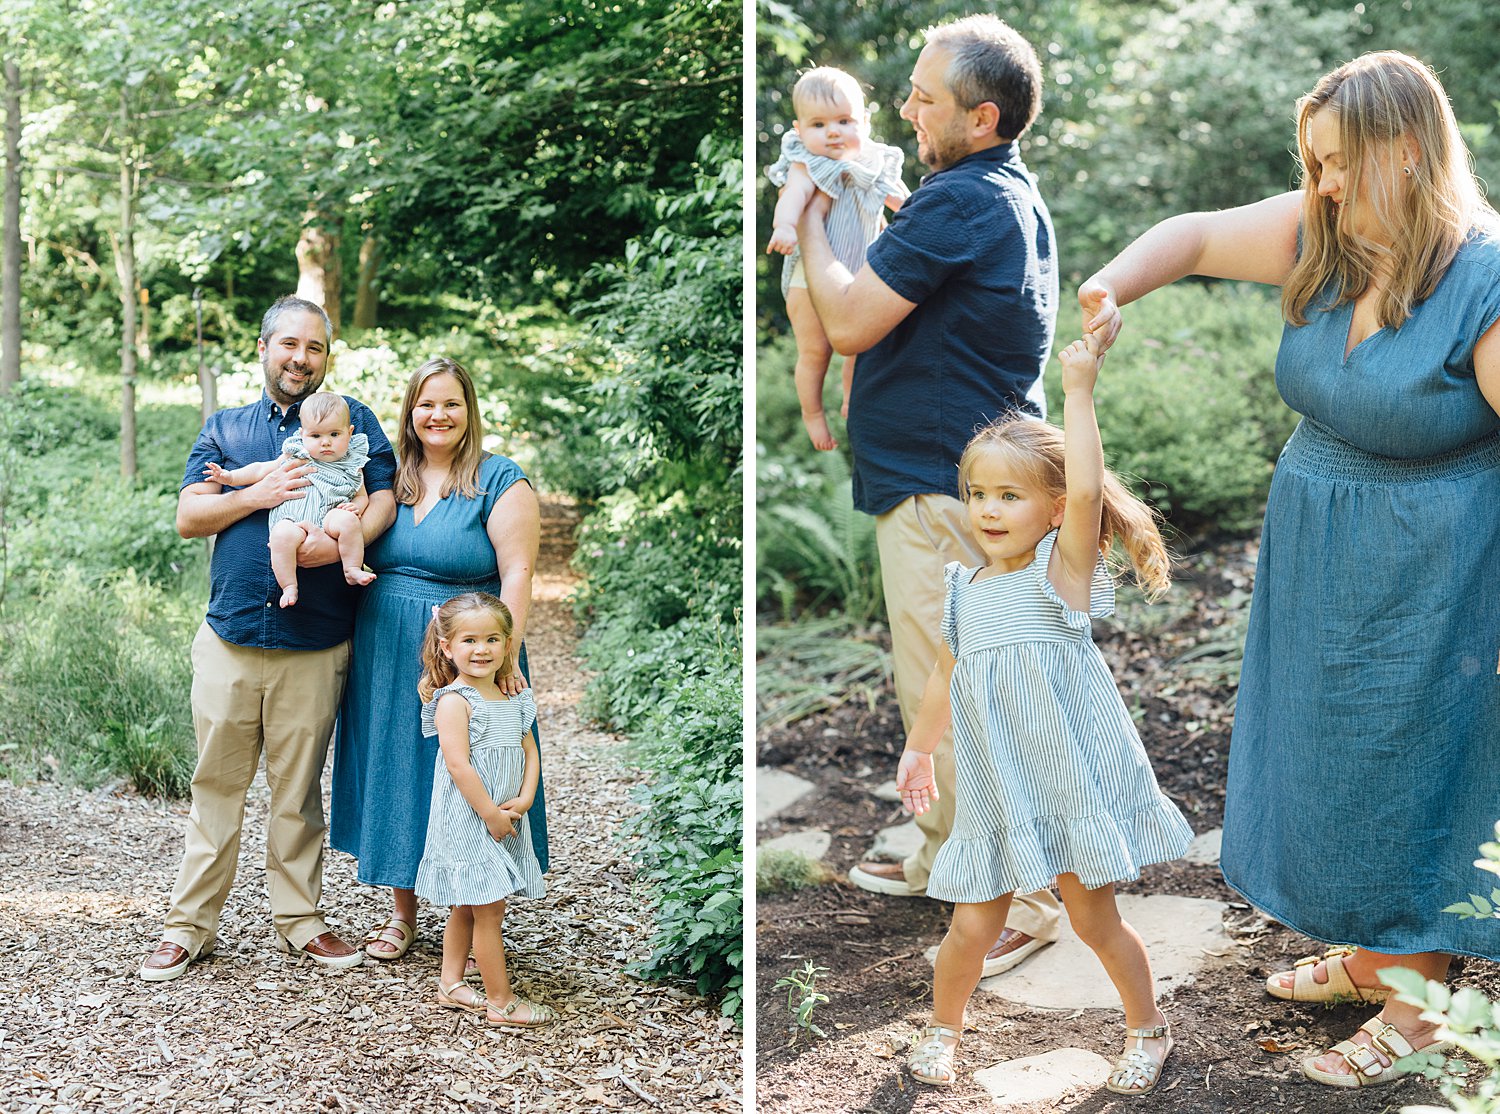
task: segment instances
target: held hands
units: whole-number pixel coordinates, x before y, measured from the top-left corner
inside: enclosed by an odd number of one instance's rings
[[[786,225],[780,225],[775,227],[766,249],[767,254],[776,253],[787,255],[793,251],[797,244],[797,233],[794,226]]]
[[[1083,329],[1086,334],[1098,340],[1101,346],[1097,353],[1101,354],[1110,348],[1119,334],[1123,321],[1114,290],[1102,282],[1096,276],[1085,281],[1078,290],[1078,298],[1083,316]]]
[[[932,755],[907,749],[900,756],[896,778],[896,784],[903,806],[914,815],[920,816],[929,810],[932,802],[940,799],[936,785]]]
[[[1096,335],[1090,334],[1083,339],[1072,342],[1057,355],[1062,365],[1062,385],[1065,393],[1080,391],[1092,394],[1097,379],[1098,369],[1101,359],[1101,342]]]

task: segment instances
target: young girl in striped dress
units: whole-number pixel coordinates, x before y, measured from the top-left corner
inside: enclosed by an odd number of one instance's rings
[[[1004,925],[1012,894],[1057,885],[1076,933],[1098,956],[1124,1003],[1127,1044],[1106,1085],[1121,1095],[1145,1094],[1155,1087],[1173,1041],[1156,1001],[1148,955],[1138,934],[1118,916],[1113,883],[1138,878],[1141,866],[1180,857],[1193,834],[1178,810],[1159,790],[1133,723],[1090,633],[1090,620],[1113,611],[1113,587],[1103,558],[1118,537],[1143,588],[1154,597],[1167,588],[1169,560],[1151,509],[1131,494],[1104,466],[1092,395],[1098,364],[1095,340],[1072,343],[1062,354],[1065,432],[1036,418],[1012,417],[988,426],[972,439],[959,462],[959,486],[973,534],[989,562],[979,570],[948,564],[943,633],[946,647],[932,674],[898,767],[897,784],[906,807],[920,815],[937,796],[931,754],[952,719],[957,792],[955,825],[933,864],[927,896],[955,903],[952,922],[937,956],[931,1022],[918,1036],[907,1067],[919,1082],[945,1086],[957,1080],[953,1062],[968,999],[978,983],[984,957]]]
[[[506,604],[489,593],[473,592],[455,596],[436,609],[423,645],[424,672],[420,682],[423,733],[440,741],[425,844],[414,887],[418,895],[436,904],[452,906],[445,931],[437,1002],[442,1006],[480,1014],[494,1027],[535,1027],[554,1020],[553,1010],[515,995],[508,978],[501,932],[506,900],[513,895],[540,897],[546,892],[526,821],[539,778],[539,755],[531,730],[537,713],[531,688],[508,698],[496,683],[510,674],[513,621]],[[465,984],[465,966],[472,947],[484,983],[483,995]]]

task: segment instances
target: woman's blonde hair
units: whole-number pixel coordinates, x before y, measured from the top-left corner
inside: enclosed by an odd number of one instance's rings
[[[399,461],[393,487],[398,504],[413,505],[419,502],[424,492],[419,470],[425,459],[424,449],[412,423],[412,410],[426,382],[435,375],[448,374],[454,377],[462,391],[466,413],[466,424],[440,492],[441,499],[456,491],[466,499],[481,494],[478,484],[479,465],[484,456],[476,392],[469,373],[455,360],[440,356],[424,363],[411,376],[401,406],[397,450]]]
[[[1063,431],[1050,423],[1025,415],[1015,414],[996,420],[979,431],[966,446],[959,463],[959,492],[966,503],[970,496],[969,480],[977,458],[983,453],[996,452],[1028,478],[1032,486],[1053,501],[1066,495],[1065,446]],[[1117,476],[1106,466],[1103,479],[1099,550],[1107,555],[1118,538],[1134,571],[1136,580],[1149,599],[1157,599],[1169,587],[1171,560],[1160,532],[1158,513],[1127,489]]]
[[[1383,267],[1389,277],[1374,309],[1380,326],[1399,328],[1418,304],[1432,293],[1472,227],[1489,212],[1445,91],[1433,71],[1421,61],[1395,50],[1368,53],[1327,73],[1297,105],[1297,140],[1303,195],[1301,254],[1283,287],[1282,308],[1287,322],[1305,326],[1307,308],[1332,283],[1335,307],[1360,296]],[[1319,194],[1321,168],[1310,146],[1311,118],[1325,109],[1335,114],[1346,171],[1342,206]],[[1389,248],[1353,231],[1359,208],[1367,208],[1393,240]],[[1408,176],[1392,158],[1383,169],[1373,156],[1383,146],[1407,145]]]
[[[439,607],[428,625],[422,647],[423,672],[418,687],[420,698],[424,703],[430,700],[436,691],[454,682],[458,677],[458,671],[452,660],[443,653],[441,642],[450,638],[461,617],[476,612],[489,612],[494,616],[507,643],[495,676],[497,683],[506,680],[512,673],[512,657],[509,644],[513,636],[514,626],[510,610],[497,596],[482,592],[467,592],[451,598]]]

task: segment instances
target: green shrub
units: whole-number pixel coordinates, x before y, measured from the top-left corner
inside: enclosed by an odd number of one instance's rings
[[[742,692],[738,663],[724,662],[721,667],[686,681],[659,698],[648,729],[640,735],[640,764],[656,772],[636,796],[645,808],[626,825],[626,835],[639,837],[636,859],[639,879],[652,887],[657,924],[652,940],[653,955],[640,969],[650,976],[674,975],[693,979],[700,994],[723,993],[722,1014],[738,1017],[742,1010],[742,789],[741,768]]]
[[[131,777],[143,791],[176,792],[185,787],[181,771],[191,769],[195,750],[190,710],[191,667],[188,648],[201,613],[201,600],[170,594],[128,570],[101,578],[70,570],[49,578],[24,602],[8,601],[0,626],[0,738],[14,750],[8,764],[27,773],[38,773],[49,756],[63,771],[86,782],[114,774]]]

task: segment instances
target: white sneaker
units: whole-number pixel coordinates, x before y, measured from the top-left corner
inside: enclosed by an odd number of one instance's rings
[[[849,870],[849,881],[857,887],[867,891],[892,896],[922,896],[926,890],[915,890],[906,880],[902,863],[881,863],[865,861]]]

